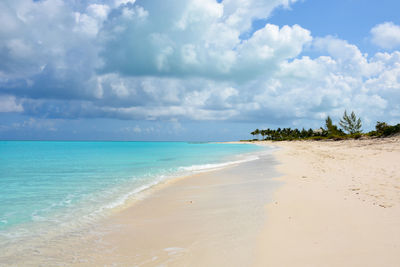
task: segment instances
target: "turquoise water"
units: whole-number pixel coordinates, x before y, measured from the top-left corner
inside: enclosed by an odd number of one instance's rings
[[[234,162],[250,160],[254,158],[254,154],[249,153],[261,150],[259,146],[242,144],[193,143],[175,142],[52,142],[30,141],[0,141],[0,234],[6,236],[14,233],[29,232],[34,225],[57,226],[71,224],[81,221],[94,219],[105,214],[109,210],[122,204],[128,199],[133,198],[140,192],[151,186],[171,177],[222,166]]]

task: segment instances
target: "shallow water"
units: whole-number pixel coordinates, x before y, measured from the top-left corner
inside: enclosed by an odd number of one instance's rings
[[[123,204],[128,199],[134,198],[142,191],[166,179],[191,173],[224,166],[236,162],[248,161],[254,159],[252,152],[261,151],[260,147],[254,145],[236,144],[165,142],[78,142],[0,141],[0,246],[27,237],[42,235],[54,231],[61,232],[61,229],[71,229],[105,215],[111,209]]]

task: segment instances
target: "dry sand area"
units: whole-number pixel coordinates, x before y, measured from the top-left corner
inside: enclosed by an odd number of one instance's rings
[[[360,140],[333,142],[283,142],[278,144],[285,149],[275,153],[282,164],[277,169],[285,175],[281,178],[285,183],[275,195],[274,202],[268,205],[266,224],[259,240],[258,266],[400,266],[400,138],[385,139]]]

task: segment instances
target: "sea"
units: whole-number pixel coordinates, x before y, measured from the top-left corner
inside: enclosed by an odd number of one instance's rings
[[[265,148],[249,144],[170,142],[88,142],[62,141],[0,141],[0,247],[33,236],[41,236],[56,229],[57,232],[67,231],[106,216],[129,201],[142,198],[145,192],[156,185],[177,177],[224,167],[234,164],[258,159],[257,153],[261,153]]]

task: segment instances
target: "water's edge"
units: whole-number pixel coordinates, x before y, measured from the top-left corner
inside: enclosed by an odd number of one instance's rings
[[[246,162],[259,159],[258,153],[265,153],[265,149],[245,153],[231,154],[226,161],[219,161],[209,162],[205,164],[195,164],[188,166],[182,166],[175,169],[169,173],[165,173],[158,175],[154,175],[138,186],[129,180],[125,182],[121,183],[120,187],[124,189],[119,191],[119,188],[115,189],[118,197],[100,206],[94,211],[84,214],[80,219],[78,215],[72,220],[67,220],[63,221],[65,217],[55,217],[50,220],[42,217],[38,214],[35,218],[34,223],[26,222],[16,225],[16,227],[11,227],[5,231],[0,229],[0,247],[13,241],[17,243],[32,235],[32,233],[43,236],[52,232],[68,232],[80,227],[90,224],[105,216],[122,209],[150,194],[158,185],[167,183],[176,178],[180,178],[197,173],[219,169]]]
[[[46,232],[40,234],[40,237],[28,238],[21,236],[22,238],[14,237],[14,242],[6,242],[0,243],[0,247],[3,252],[0,255],[0,259],[11,259],[23,254],[29,255],[36,252],[35,247],[50,248],[55,240],[64,240],[67,244],[69,239],[80,235],[83,233],[89,233],[95,229],[94,225],[107,218],[135,204],[149,196],[157,190],[172,183],[177,180],[199,173],[217,170],[253,161],[259,160],[262,155],[268,154],[272,154],[274,148],[262,146],[262,149],[251,152],[231,155],[230,161],[195,165],[188,166],[179,168],[174,172],[169,175],[162,175],[157,179],[134,190],[125,195],[121,196],[118,200],[108,205],[98,212],[97,216],[90,216],[79,223],[73,222],[61,224],[62,228],[52,229],[48,228]],[[95,235],[101,235],[101,233],[95,233]]]

